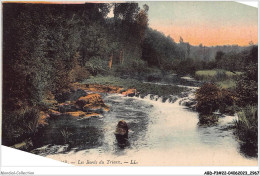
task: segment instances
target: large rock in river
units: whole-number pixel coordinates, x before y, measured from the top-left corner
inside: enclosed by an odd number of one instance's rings
[[[91,112],[108,111],[109,109],[109,107],[105,105],[102,98],[100,94],[92,93],[94,94],[90,94],[84,97],[81,97],[76,101],[76,105],[81,109],[86,112]]]
[[[117,125],[116,128],[115,133],[114,133],[118,142],[119,146],[125,146],[127,144],[128,138],[128,127],[127,123],[123,120],[120,120]]]
[[[137,91],[135,90],[137,89],[129,89],[126,91],[122,92],[122,95],[129,96],[130,97],[134,97],[135,96]]]

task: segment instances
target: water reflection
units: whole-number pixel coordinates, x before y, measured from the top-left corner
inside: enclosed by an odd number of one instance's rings
[[[78,120],[69,116],[65,115],[61,117],[56,119],[53,119],[51,123],[47,126],[42,133],[42,136],[37,139],[34,139],[34,143],[39,146],[40,145],[63,145],[68,144],[69,148],[74,148],[75,150],[76,151],[88,149],[97,147],[102,146],[104,136],[103,131],[103,122],[99,120],[96,118],[90,119]]]

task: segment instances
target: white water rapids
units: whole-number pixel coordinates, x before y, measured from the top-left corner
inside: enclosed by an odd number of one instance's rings
[[[107,95],[104,98],[105,103],[109,105],[111,109],[109,112],[105,113],[103,118],[87,119],[75,122],[80,126],[84,125],[96,129],[95,134],[91,132],[84,134],[83,139],[87,139],[83,146],[79,147],[75,146],[71,149],[67,149],[66,145],[46,145],[41,148],[41,154],[49,158],[62,161],[75,165],[93,165],[97,160],[97,166],[101,160],[105,161],[103,165],[108,165],[107,160],[116,162],[110,164],[115,166],[122,165],[130,165],[131,160],[135,160],[141,166],[227,166],[257,165],[257,158],[249,159],[242,155],[239,150],[239,145],[234,136],[232,130],[226,130],[225,127],[234,120],[237,116],[226,116],[220,119],[218,125],[212,126],[198,126],[198,113],[190,110],[179,104],[183,97],[172,103],[167,99],[164,103],[161,97],[153,96],[153,101],[150,94],[143,98],[137,97],[126,97],[117,94]],[[125,120],[128,124],[130,129],[129,134],[129,146],[123,149],[118,146],[114,134],[116,124],[120,120]],[[86,128],[78,127],[80,131]],[[86,161],[94,162],[91,164]],[[54,152],[45,152],[52,150]]]

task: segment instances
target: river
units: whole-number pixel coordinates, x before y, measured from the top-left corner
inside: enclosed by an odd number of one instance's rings
[[[110,111],[105,113],[102,117],[91,118],[79,120],[73,119],[66,117],[54,120],[47,128],[39,141],[42,141],[39,148],[33,152],[43,156],[75,165],[89,165],[98,164],[102,160],[104,165],[110,164],[115,166],[122,165],[132,165],[151,166],[226,166],[240,166],[257,165],[257,158],[249,158],[240,152],[238,143],[235,138],[231,129],[227,128],[237,116],[227,116],[221,117],[218,124],[213,126],[202,126],[198,124],[198,113],[179,104],[184,98],[180,98],[172,102],[167,101],[163,102],[159,97],[152,100],[150,94],[143,98],[137,97],[127,97],[117,94],[103,94],[104,102],[110,106]],[[115,128],[119,120],[125,120],[129,127],[129,142],[124,148],[119,147],[114,134]],[[194,95],[191,90],[190,97]],[[192,91],[196,88],[191,87]]]

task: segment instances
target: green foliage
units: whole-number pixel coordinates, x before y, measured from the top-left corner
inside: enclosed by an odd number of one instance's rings
[[[171,37],[167,37],[163,34],[158,31],[154,30],[153,30],[149,28],[149,29],[146,30],[144,41],[142,49],[142,59],[146,61],[147,61],[149,66],[155,66],[162,67],[162,66],[166,61],[166,63],[170,63],[177,59],[181,58],[181,52],[180,48],[178,48],[176,44]]]
[[[248,52],[250,52],[251,48],[249,47],[244,50],[245,51],[239,52],[233,52],[233,51],[226,53],[221,52],[217,52],[216,59],[215,57],[217,66],[220,69],[228,70],[232,72],[241,71],[243,71],[246,65],[248,65]]]
[[[258,101],[258,64],[257,57],[258,59],[257,52],[257,47],[253,47],[247,57],[249,62],[245,68],[244,73],[238,79],[236,83],[236,91],[238,99],[237,103],[241,106],[252,105],[257,105]]]
[[[138,59],[134,59],[136,60],[127,60],[122,64],[115,65],[111,71],[112,71],[112,75],[117,76],[121,75],[130,76],[135,76],[149,72],[149,70],[146,62],[142,60]]]
[[[69,87],[71,82],[83,80],[87,78],[88,74],[82,63],[87,56],[106,54],[106,40],[103,39],[105,35],[101,35],[103,29],[97,24],[104,22],[104,18],[108,12],[109,5],[105,4],[87,4],[82,6],[58,5],[26,4],[15,4],[11,3],[4,5],[5,12],[4,15],[5,24],[4,33],[4,55],[3,63],[4,67],[3,90],[4,88],[3,107],[4,111],[3,116],[3,129],[5,129],[3,133],[7,140],[7,144],[18,141],[23,139],[36,130],[35,119],[39,119],[39,113],[33,112],[33,108],[38,111],[47,107],[42,106],[47,96],[46,92],[59,93],[66,91]],[[83,46],[92,46],[94,43],[100,45],[82,53]],[[95,37],[91,36],[91,30],[95,32],[98,29],[97,33],[94,33]],[[92,43],[85,42],[92,37]],[[22,109],[28,109],[25,114]],[[92,26],[92,28],[86,28],[86,26]],[[17,132],[17,138],[13,137]],[[83,37],[86,33],[90,35]]]
[[[215,83],[220,87],[224,89],[232,89],[233,91],[234,87],[235,89],[236,83],[234,79],[226,79],[228,80],[218,81]]]
[[[215,69],[217,64],[221,69],[245,72],[237,84],[237,91],[241,103],[257,104],[257,65],[257,58],[257,47],[253,47],[250,52],[217,54],[216,61],[209,61],[210,55],[219,47],[192,46],[181,39],[180,44],[175,43],[172,38],[152,29],[148,28],[148,6],[144,6],[144,9],[140,9],[137,3],[117,3],[113,4],[101,3],[88,3],[80,5],[57,5],[5,3],[3,10],[3,32],[4,36],[3,41],[3,128],[4,144],[18,142],[36,131],[36,122],[39,117],[39,111],[48,109],[44,103],[47,98],[47,92],[58,94],[66,91],[72,82],[81,81],[92,75],[105,75],[109,74],[117,76],[139,76],[145,73],[150,73],[154,71],[149,66],[160,68],[164,71],[173,71],[182,75],[188,74],[193,75],[197,70],[206,69]],[[87,83],[96,83],[120,86],[126,88],[136,88],[140,93],[145,95],[149,93],[164,96],[171,94],[178,94],[186,89],[175,86],[153,85],[135,80],[112,77],[99,77],[87,79]],[[219,104],[232,105],[229,94],[211,86],[213,92],[217,93],[217,97],[202,89],[199,96],[201,113],[211,114],[216,107],[225,113],[227,109]],[[222,81],[227,77],[232,77],[231,72],[217,71],[213,77],[214,81]],[[105,18],[113,5],[114,7],[114,18]],[[112,67],[110,70],[108,64],[112,57]],[[224,46],[222,50],[230,47]],[[207,77],[202,79],[212,79]],[[61,133],[66,136],[66,132]]]
[[[237,81],[236,86],[236,91],[238,99],[237,103],[241,106],[250,105],[254,105],[258,103],[258,83],[256,81],[252,80],[248,80],[246,76],[241,76],[241,78]]]
[[[108,62],[110,61],[102,60],[101,58],[97,57],[93,57],[87,62],[86,63],[85,67],[92,75],[103,74],[107,73],[109,71]]]
[[[246,147],[247,151],[248,149],[247,154],[250,156],[257,156],[258,132],[258,116],[257,111],[258,113],[257,106],[246,106],[246,107],[239,109],[241,110],[237,113],[238,115],[238,120],[235,121],[235,133],[237,136],[242,146]]]
[[[52,85],[50,86],[54,86],[51,89],[51,91],[55,94],[66,91],[70,86],[71,81],[70,80],[69,73],[65,68],[65,63],[61,60],[57,60],[59,59],[55,60],[55,67],[58,69],[55,69],[53,74],[54,76],[52,81]]]
[[[215,70],[199,70],[195,72],[195,78],[198,80],[202,81],[213,82],[222,88],[229,89],[234,89],[236,85],[236,81],[242,73],[243,72],[232,72],[219,69]]]
[[[37,4],[30,4],[8,3],[4,5],[4,32],[3,50],[4,54],[3,65],[4,70],[3,81],[4,96],[3,99],[4,119],[10,120],[10,124],[5,122],[3,128],[6,129],[8,125],[17,125],[15,122],[9,119],[13,113],[26,107],[46,110],[46,105],[47,91],[55,95],[60,94],[68,90],[72,82],[81,81],[92,75],[112,73],[118,74],[125,73],[134,74],[142,72],[146,66],[145,62],[141,60],[142,51],[141,47],[144,39],[144,34],[148,24],[148,6],[144,6],[143,11],[138,7],[138,3],[117,3],[113,4],[101,3],[88,3],[80,5],[52,4],[53,5]],[[29,119],[25,120],[23,114],[19,111],[15,116],[21,120],[30,123]],[[114,5],[114,18],[105,18]],[[6,136],[12,136],[14,128],[4,131]],[[109,70],[108,63],[112,55],[113,61],[112,70]]]
[[[198,63],[192,59],[187,59],[180,61],[174,70],[175,70],[178,75],[185,75],[189,74],[190,75],[194,75],[196,70],[197,70],[202,66],[198,65],[200,64]]]
[[[242,72],[233,72],[227,71],[220,69],[216,69],[218,70],[200,70],[196,71],[195,76],[195,78],[199,80],[210,81],[222,81],[227,79],[228,78],[233,78],[237,76],[242,74]]]
[[[215,58],[216,62],[219,63],[222,59],[225,54],[225,53],[221,51],[217,51]]]
[[[240,142],[240,150],[248,156],[251,157],[256,157],[258,149],[258,140],[257,142],[258,134],[258,112],[257,108],[258,102],[258,46],[253,46],[249,52],[245,53],[246,66],[243,69],[244,73],[240,75],[237,80],[236,85],[236,95],[237,99],[236,103],[240,108],[238,112],[238,119],[235,123],[235,133]]]
[[[197,90],[196,95],[196,99],[198,102],[196,107],[199,113],[200,112],[202,114],[211,114],[215,111],[219,109],[219,106],[221,97],[221,93],[219,88],[215,85],[210,83],[205,83],[201,88]]]
[[[197,90],[196,95],[196,100],[198,101],[196,107],[197,110],[200,114],[205,115],[212,115],[214,111],[220,110],[219,111],[222,113],[232,113],[233,110],[231,108],[231,110],[227,107],[233,106],[233,98],[232,93],[224,89],[219,89],[215,84],[209,83],[207,83]]]
[[[2,142],[3,145],[13,145],[13,144],[21,142],[26,138],[33,136],[38,126],[39,110],[37,107],[24,107],[20,109],[15,111],[12,111],[12,113],[9,112],[4,110],[3,112],[2,125],[3,123],[2,128],[3,133]]]
[[[118,19],[122,19],[122,22],[125,23],[133,23],[135,21],[135,17],[136,17],[140,9],[138,6],[138,3],[115,3],[114,6],[114,13],[115,19],[119,21]]]
[[[227,75],[226,71],[221,70],[217,70],[215,77],[216,80],[226,80],[227,79]]]

